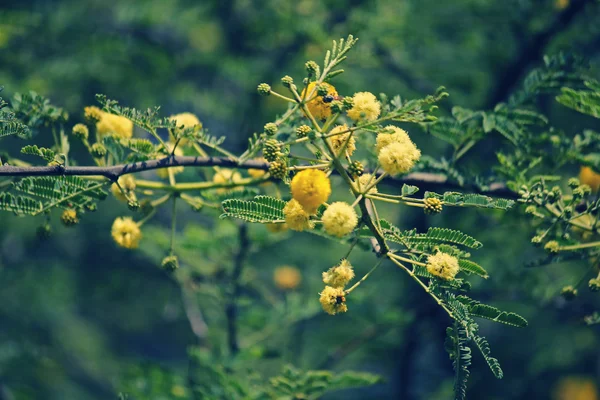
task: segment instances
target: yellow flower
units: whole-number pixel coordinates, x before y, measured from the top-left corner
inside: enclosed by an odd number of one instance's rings
[[[580,173],[579,177],[581,184],[587,184],[591,188],[594,193],[600,189],[600,174],[596,173],[592,168],[585,166],[581,166]]]
[[[327,285],[336,288],[343,288],[347,284],[353,279],[355,275],[352,266],[348,260],[342,259],[340,264],[331,268],[327,271],[322,273],[323,282]]]
[[[356,149],[355,140],[351,132],[349,132],[342,134],[338,134],[327,139],[336,154],[338,154],[344,145],[348,142],[345,149],[348,153],[348,155],[352,155]],[[329,134],[334,134],[348,130],[348,126],[346,124],[337,126],[330,131]]]
[[[427,265],[426,267],[428,272],[443,279],[448,280],[453,280],[456,275],[459,271],[459,266],[458,259],[451,255],[439,251],[434,255],[429,255]]]
[[[358,179],[357,189],[362,192],[363,191],[367,188],[367,185],[371,185],[375,182],[376,178],[371,174],[362,174]],[[369,188],[368,194],[378,193],[377,186],[373,186],[370,190]]]
[[[297,288],[301,282],[302,278],[300,271],[297,268],[289,266],[282,266],[275,269],[274,273],[273,278],[275,284],[279,289],[286,290],[291,290]]]
[[[592,379],[576,377],[568,377],[561,379],[554,393],[553,400],[599,400],[599,395],[597,386]]]
[[[306,103],[308,109],[314,118],[318,120],[322,120],[328,118],[331,114],[331,103],[324,103],[322,96],[318,95],[316,90],[312,91],[315,89],[316,82],[311,82],[307,87],[301,94],[301,98],[304,97],[306,91],[307,93],[307,97],[312,93],[313,99]],[[338,94],[334,86],[326,83],[321,83],[321,85],[327,88],[327,95],[337,97]]]
[[[61,218],[62,223],[66,226],[73,226],[79,223],[79,221],[76,210],[72,209],[67,209],[62,213]]]
[[[358,217],[352,206],[344,202],[334,202],[324,211],[322,218],[323,226],[326,232],[334,236],[341,237],[351,232],[355,228],[358,223]]]
[[[133,134],[133,122],[126,118],[105,112],[95,107],[86,107],[86,116],[88,113],[95,118],[99,119],[96,124],[96,132],[98,141],[101,141],[101,138],[108,135],[113,135],[123,139],[131,138]]]
[[[113,238],[118,245],[125,248],[132,249],[137,248],[142,235],[141,231],[137,223],[133,221],[131,217],[117,217],[112,226],[111,233]]]
[[[380,104],[372,93],[368,92],[360,92],[353,95],[353,106],[347,113],[348,117],[355,121],[373,121],[377,119],[381,110]]]
[[[315,169],[307,169],[301,171],[295,175],[291,182],[291,189],[292,197],[310,214],[315,213],[318,207],[328,199],[331,193],[331,186],[330,181],[325,172]]]
[[[177,114],[169,117],[170,120],[175,121],[177,129],[183,127],[184,129],[187,128],[195,127],[195,131],[199,131],[203,126],[200,120],[194,114],[187,112]],[[188,143],[188,139],[181,139],[179,143],[184,146]],[[170,132],[170,141],[175,142],[174,132]]]
[[[242,180],[242,176],[239,172],[228,169],[220,169],[213,177],[213,183],[221,184],[232,183],[236,183]],[[220,188],[215,191],[218,193],[224,193],[231,190],[237,190],[241,187],[229,187],[227,188]]]
[[[299,202],[292,198],[286,205],[283,210],[285,217],[286,225],[291,229],[297,231],[302,231],[306,229],[312,229],[313,225],[309,219],[309,216]]]
[[[126,194],[131,196],[132,194],[135,199],[135,194],[131,193],[136,189],[136,183],[135,179],[132,174],[128,174],[122,176],[118,178],[118,182],[121,187]],[[128,200],[119,187],[115,182],[111,186],[111,190],[113,194],[118,200],[126,202]]]
[[[395,142],[399,143],[404,144],[412,143],[411,139],[406,131],[393,125],[389,125],[384,128],[384,130],[378,133],[376,140],[376,150],[378,154],[383,148],[388,145]]]
[[[331,315],[347,311],[346,299],[344,290],[341,288],[335,288],[330,286],[326,286],[320,294],[320,302],[324,311]]]
[[[172,171],[173,174],[178,174],[184,171],[184,166],[175,166],[177,167],[162,168],[156,170],[158,176],[163,179],[166,179],[170,176],[168,171]],[[183,152],[179,146],[175,147],[174,156],[182,156]],[[169,155],[173,152],[173,148],[174,144],[166,143],[166,147]],[[168,156],[161,153],[156,159],[162,159]]]
[[[418,159],[419,160],[421,153],[412,142],[405,144],[394,142],[384,147],[379,154],[378,160],[384,171],[391,175],[404,174],[411,170]]]
[[[93,124],[97,123],[102,117],[102,112],[98,107],[94,106],[89,106],[84,108],[84,118],[88,123]]]

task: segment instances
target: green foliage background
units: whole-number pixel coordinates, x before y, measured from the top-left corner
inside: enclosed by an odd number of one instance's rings
[[[283,110],[275,98],[260,98],[255,91],[257,82],[276,82],[285,74],[300,76],[305,60],[321,58],[331,39],[353,33],[361,39],[336,86],[341,94],[365,90],[419,97],[444,84],[451,96],[441,104],[443,115],[454,105],[484,110],[507,98],[530,69],[541,64],[541,56],[562,51],[581,55],[597,63],[600,57],[600,6],[597,1],[573,1],[565,10],[553,0],[459,0],[443,2],[431,0],[224,1],[103,0],[19,1],[0,5],[0,81],[8,94],[35,90],[70,112],[72,122],[82,119],[83,106],[94,104],[97,92],[139,108],[161,105],[165,115],[193,111],[215,135],[226,135],[228,150],[241,151],[250,135]],[[163,255],[157,248],[168,240],[165,216],[158,216],[165,224],[145,228],[141,251],[131,253],[115,247],[109,233],[114,217],[127,213],[126,206],[111,198],[73,230],[58,226],[50,241],[40,241],[34,233],[41,220],[16,218],[3,213],[0,222],[0,399],[113,399],[119,391],[138,393],[138,398],[179,399],[176,387],[186,384],[187,348],[197,343],[185,313],[179,287],[157,267]],[[345,248],[302,233],[275,237],[260,226],[250,226],[254,246],[242,281],[249,288],[241,304],[241,342],[251,344],[239,356],[267,378],[278,374],[284,362],[303,369],[356,370],[381,374],[386,382],[364,389],[332,393],[328,399],[448,399],[452,389],[451,363],[443,349],[447,318],[432,300],[395,268],[380,270],[352,297],[349,314],[333,317],[321,313],[316,296],[323,286],[319,274],[341,258]],[[503,366],[506,377],[498,382],[485,368],[484,361],[476,356],[468,394],[473,399],[515,399],[550,398],[561,377],[579,375],[600,381],[600,331],[581,322],[583,315],[600,304],[598,297],[581,290],[583,299],[574,305],[558,297],[562,286],[579,282],[587,267],[575,262],[532,268],[524,266],[542,253],[530,245],[530,228],[520,213],[451,209],[437,217],[391,206],[380,210],[400,228],[425,230],[431,224],[456,228],[477,237],[485,246],[473,259],[490,271],[491,279],[473,282],[476,299],[525,315],[530,326],[523,330],[480,324]],[[235,224],[211,219],[182,208],[187,224],[180,224],[181,262],[212,276],[197,296],[211,330],[210,342],[216,349],[225,348],[224,311],[214,299],[219,271],[231,269],[231,257],[238,244]],[[599,127],[593,119],[563,109],[549,99],[542,98],[539,105],[558,127]],[[298,290],[285,296],[273,286],[272,270],[283,263],[302,269],[303,282]],[[480,144],[467,161],[473,170],[490,168],[488,157],[499,143],[492,138]],[[442,142],[411,130],[412,137],[425,154],[451,154]],[[359,270],[370,268],[370,254],[352,260]],[[2,151],[18,149],[17,138],[2,141]],[[260,334],[275,321],[279,328],[263,339]],[[254,291],[267,292],[269,301],[257,301]],[[585,3],[568,21],[563,13]],[[571,164],[566,171],[576,175],[579,167]],[[194,178],[198,172],[191,168],[185,173]],[[52,138],[37,137],[41,146]]]

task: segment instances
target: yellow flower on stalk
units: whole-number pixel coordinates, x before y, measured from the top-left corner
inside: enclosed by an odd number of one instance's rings
[[[327,207],[322,216],[322,221],[324,229],[327,233],[337,237],[341,237],[353,231],[353,229],[358,225],[358,217],[352,206],[344,202],[335,202]]]
[[[344,133],[338,134],[341,132],[348,131],[348,126],[344,124],[335,127],[329,132],[329,136],[333,134],[336,136],[332,136],[327,139],[336,154],[339,154],[341,150],[345,144],[345,149],[350,157],[356,149],[355,140],[351,132]]]
[[[305,210],[300,204],[299,202],[292,198],[286,205],[283,210],[287,227],[293,230],[298,231],[302,231],[313,228],[313,223],[311,223],[309,214]]]
[[[421,153],[412,142],[404,144],[395,142],[383,147],[379,154],[378,160],[383,170],[392,176],[409,172],[414,167],[415,163],[420,159]]]
[[[353,279],[355,275],[352,266],[348,260],[342,259],[340,264],[331,268],[327,271],[322,273],[323,282],[327,285],[336,288],[342,288],[346,285]]]
[[[379,117],[381,110],[380,104],[375,95],[369,92],[359,92],[354,94],[353,98],[353,106],[347,113],[348,117],[356,122],[361,121],[374,121]]]
[[[376,138],[376,148],[377,154],[386,146],[392,143],[408,144],[412,142],[407,132],[402,129],[392,125],[388,125],[382,130],[384,131],[379,132]]]
[[[331,102],[323,102],[323,96],[319,96],[315,87],[317,82],[311,82],[307,87],[302,93],[300,97],[303,98],[306,92],[306,97],[308,100],[308,96],[312,94],[313,99],[306,103],[308,109],[314,118],[318,120],[322,120],[328,118],[331,114]],[[327,90],[327,96],[337,97],[338,94],[334,86],[327,83],[321,83],[320,85],[325,87]]]
[[[581,184],[587,184],[591,188],[594,193],[599,191],[600,187],[600,174],[596,173],[592,168],[585,166],[580,167],[580,173],[579,177]]]
[[[429,255],[426,267],[428,272],[443,279],[448,280],[453,280],[459,271],[459,264],[457,258],[449,254],[438,251],[435,255]]]
[[[314,214],[319,206],[323,203],[327,201],[331,193],[331,183],[325,172],[315,169],[307,169],[301,171],[295,175],[290,184],[292,196],[304,209],[308,214]]]
[[[274,273],[273,278],[275,284],[279,289],[286,290],[292,290],[299,286],[302,280],[302,276],[300,272],[297,268],[289,266],[282,266],[275,269]]]
[[[177,167],[162,168],[156,170],[158,176],[163,179],[168,179],[170,170],[173,174],[178,174],[184,171],[184,166],[175,166]],[[173,153],[173,148],[174,144],[166,142],[166,148],[169,154]],[[174,156],[182,156],[183,152],[179,146],[175,147]],[[156,159],[162,159],[168,156],[161,153]]]
[[[136,182],[134,176],[130,174],[122,176],[118,178],[118,182],[121,187],[124,190],[122,191],[116,183],[111,184],[111,191],[115,197],[119,200],[124,202],[128,201],[127,196],[126,198],[125,194],[129,195],[136,189]]]
[[[86,119],[91,121],[96,119],[96,132],[98,141],[101,141],[102,137],[110,135],[113,135],[119,138],[124,139],[131,138],[133,134],[133,122],[126,118],[105,112],[96,107],[86,107],[84,111]]]
[[[120,246],[129,249],[134,249],[138,247],[142,234],[140,229],[137,223],[133,221],[131,217],[117,217],[113,223],[111,231],[111,234],[116,243]]]
[[[242,177],[240,173],[236,171],[229,169],[225,169],[221,168],[213,177],[213,183],[221,184],[232,183],[236,183],[241,181]],[[224,193],[231,190],[237,190],[242,187],[234,186],[232,187],[223,188],[219,188],[215,191],[218,193]]]
[[[203,126],[201,122],[196,115],[188,112],[177,114],[169,117],[170,120],[175,121],[176,125],[176,129],[182,128],[184,129],[188,128],[195,127],[195,131],[199,131]],[[180,139],[180,144],[185,146],[188,142],[188,139]],[[175,142],[174,132],[170,132],[170,141]]]
[[[330,286],[326,286],[320,294],[320,302],[324,311],[331,315],[334,315],[338,313],[347,312],[347,308],[345,294],[344,290],[341,288],[335,288]]]
[[[360,176],[357,181],[358,183],[357,188],[360,192],[364,192],[368,185],[372,185],[375,182],[376,178],[371,174],[366,173]],[[367,194],[373,194],[378,192],[377,186],[373,186],[368,190]]]

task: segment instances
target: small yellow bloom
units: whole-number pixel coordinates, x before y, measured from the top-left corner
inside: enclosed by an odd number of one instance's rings
[[[225,169],[221,168],[213,177],[213,182],[219,184],[236,183],[242,180],[242,176],[239,172],[229,169]],[[241,188],[236,186],[237,187],[220,188],[215,191],[218,193],[224,193],[231,190],[237,190]]]
[[[162,168],[156,170],[158,176],[163,179],[168,179],[170,170],[173,174],[178,174],[184,171],[184,166],[175,166],[177,167]],[[179,146],[175,147],[174,156],[182,156],[183,152]],[[173,148],[174,144],[170,143],[166,143],[166,147],[169,155],[173,152]],[[162,154],[157,157],[157,159],[162,159],[168,156],[163,154]]]
[[[378,160],[384,171],[391,175],[403,174],[408,172],[413,168],[415,163],[419,160],[421,153],[412,142],[405,144],[394,142],[384,147],[379,154]]]
[[[300,271],[297,268],[289,266],[282,266],[275,269],[274,273],[273,278],[275,284],[279,289],[286,290],[292,290],[299,286],[301,282],[302,278]]]
[[[297,231],[301,231],[313,228],[313,223],[309,220],[309,216],[299,202],[292,198],[286,205],[283,210],[285,217],[286,225],[291,229]]]
[[[327,271],[322,273],[323,282],[327,285],[336,288],[342,288],[346,285],[353,279],[355,275],[352,266],[348,260],[342,259],[340,264],[331,268]]]
[[[355,140],[351,132],[348,132],[343,134],[339,134],[332,136],[327,139],[336,154],[339,154],[344,145],[346,150],[350,156],[353,154],[356,149]],[[344,124],[334,127],[328,134],[334,134],[348,130],[348,126]]]
[[[372,185],[375,182],[376,178],[371,174],[362,174],[358,179],[357,189],[362,192],[366,189],[368,185]],[[373,186],[367,193],[369,194],[373,194],[378,192],[377,186]]]
[[[338,313],[347,312],[347,308],[345,294],[344,290],[341,288],[335,288],[330,286],[326,286],[320,294],[320,302],[324,311],[331,315],[334,315]]]
[[[170,120],[175,121],[177,129],[181,128],[185,129],[188,128],[195,127],[195,131],[199,131],[203,126],[201,122],[196,115],[188,112],[177,114],[169,117]],[[188,143],[188,139],[181,139],[179,143],[184,146]],[[175,142],[174,132],[170,132],[170,141]]]
[[[344,202],[334,202],[324,211],[322,218],[323,226],[326,232],[334,236],[341,237],[351,232],[355,228],[358,223],[358,217],[352,206]]]
[[[311,97],[315,97],[311,101],[307,102],[306,106],[314,118],[318,120],[322,120],[328,118],[331,114],[331,103],[324,103],[322,96],[318,96],[317,91],[312,89],[315,89],[316,82],[311,82],[307,87],[301,94],[301,98],[303,98],[306,90],[307,94],[307,98],[312,93]],[[327,94],[330,96],[337,97],[338,94],[334,86],[326,83],[320,83],[327,88]]]
[[[330,181],[325,172],[315,169],[307,169],[301,171],[295,175],[291,182],[291,189],[292,197],[310,214],[315,213],[318,207],[328,199],[331,193],[331,186]]]
[[[376,140],[376,150],[378,154],[383,148],[388,145],[395,142],[399,143],[404,144],[412,143],[411,139],[406,131],[393,125],[389,125],[384,128],[384,130],[378,133]]]
[[[132,249],[137,248],[142,235],[141,231],[137,223],[133,221],[131,217],[117,217],[112,226],[111,233],[113,238],[118,245],[125,248]]]
[[[96,123],[96,132],[98,141],[101,141],[102,137],[110,135],[113,135],[119,138],[124,139],[131,138],[133,134],[133,122],[126,118],[105,112],[95,107],[86,107],[85,111],[86,116],[91,115],[87,118],[95,118],[99,120]]]
[[[67,209],[62,213],[61,218],[62,223],[66,226],[73,226],[79,223],[79,221],[76,210],[72,209]]]
[[[125,193],[129,196],[133,196],[135,200],[135,194],[133,193],[136,188],[136,183],[135,179],[132,174],[128,174],[122,176],[118,178],[118,182],[121,187]],[[111,190],[113,194],[118,200],[125,202],[129,200],[127,198],[116,183],[111,184]]]
[[[353,106],[347,113],[348,117],[355,121],[373,121],[377,119],[381,111],[381,106],[375,95],[369,92],[360,92],[353,95]]]
[[[453,280],[459,271],[459,266],[458,259],[451,255],[439,251],[434,255],[429,255],[427,265],[426,267],[428,272],[443,279],[448,280]]]
[[[559,383],[554,393],[553,400],[599,400],[599,395],[598,388],[592,379],[580,377],[565,377],[559,381]]]
[[[580,173],[579,177],[581,184],[587,184],[591,188],[594,193],[600,189],[600,174],[596,173],[592,168],[585,166],[581,166]]]

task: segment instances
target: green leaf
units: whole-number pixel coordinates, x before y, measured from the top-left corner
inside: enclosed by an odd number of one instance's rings
[[[600,118],[600,84],[596,81],[587,81],[585,83],[588,88],[593,90],[580,90],[578,91],[571,88],[564,87],[561,94],[555,98],[556,100],[563,105],[584,114],[590,115],[596,118]]]
[[[35,145],[27,145],[22,148],[21,151],[22,154],[34,155],[42,158],[46,161],[49,162],[53,161],[55,157],[55,153],[53,150]]]
[[[280,199],[268,196],[256,196],[253,200],[249,201],[234,199],[229,199],[222,202],[223,213],[220,218],[232,217],[241,219],[248,222],[269,223],[278,220],[285,220],[283,209],[287,203]]]
[[[463,259],[459,259],[459,266],[461,271],[471,274],[475,274],[480,276],[485,279],[489,278],[488,277],[488,273],[487,272],[484,268],[477,264],[469,260]]]
[[[489,344],[485,338],[477,335],[474,335],[473,341],[483,356],[490,369],[496,378],[501,379],[503,378],[503,372],[497,359],[492,357],[491,358]]]
[[[401,191],[401,195],[404,196],[410,196],[418,192],[419,190],[419,188],[415,186],[411,185],[403,184]]]
[[[426,192],[424,198],[435,197],[443,200],[445,206],[471,207],[486,208],[499,209],[506,210],[511,208],[515,204],[514,200],[499,198],[493,198],[488,196],[477,194],[464,194],[457,192],[446,192],[442,195],[431,192]]]
[[[15,196],[10,193],[6,192],[2,192],[0,195],[0,210],[10,211],[20,216],[25,215],[34,215],[41,211],[43,206],[41,202],[32,198],[24,196]]]
[[[482,247],[482,243],[478,241],[472,237],[463,233],[459,231],[446,228],[441,228],[433,227],[428,230],[424,237],[433,240],[453,243],[476,249]]]

